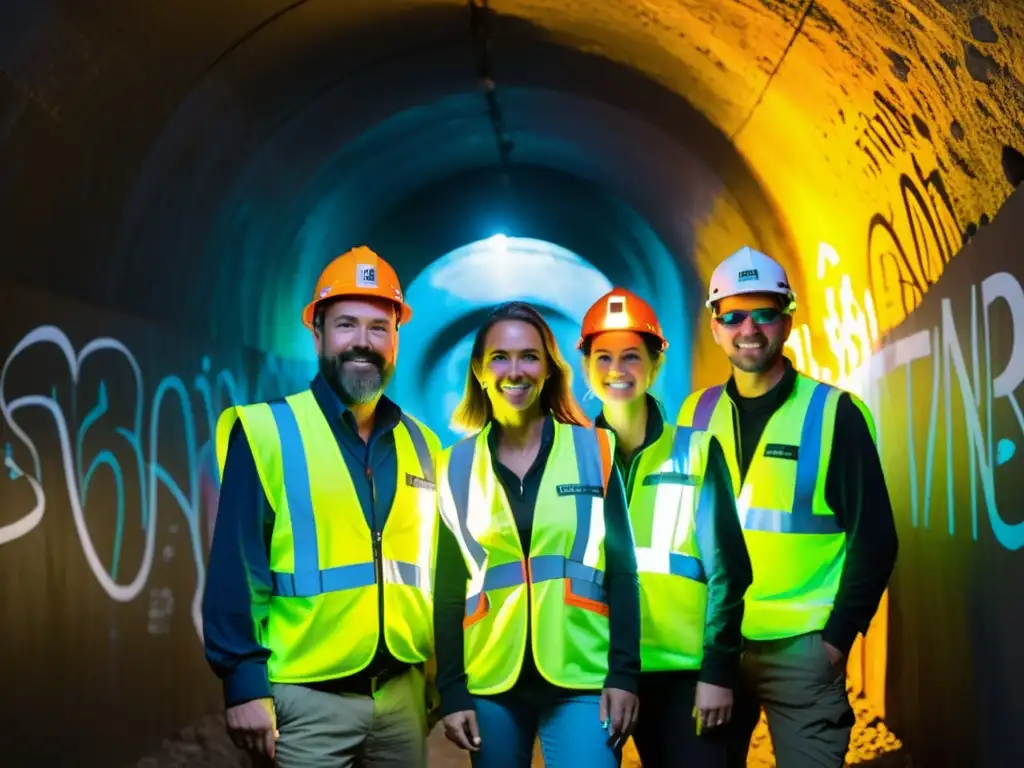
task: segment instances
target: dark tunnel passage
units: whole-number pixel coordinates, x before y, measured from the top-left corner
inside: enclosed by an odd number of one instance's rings
[[[403,333],[396,397],[450,443],[448,396],[465,372],[466,343],[484,308],[505,298],[527,298],[546,309],[569,361],[582,311],[610,285],[622,285],[650,298],[671,337],[670,367],[658,393],[672,414],[689,392],[728,375],[707,331],[702,295],[714,265],[742,245],[752,245],[785,263],[801,303],[788,353],[802,371],[861,393],[875,412],[901,536],[901,555],[889,594],[849,676],[852,690],[903,739],[917,766],[1015,766],[1024,762],[1024,739],[1010,727],[1024,716],[1012,685],[1024,675],[1018,604],[1023,521],[1011,518],[1024,490],[1017,471],[1024,421],[1017,403],[1024,304],[1007,228],[1019,221],[1024,133],[1024,6],[1016,0],[720,0],[716,2],[559,0],[234,0],[157,3],[7,0],[0,5],[0,212],[4,365],[0,377],[5,472],[0,477],[0,613],[6,650],[4,765],[132,765],[177,732],[221,708],[220,688],[203,660],[199,608],[218,485],[211,439],[219,410],[305,387],[316,360],[299,315],[327,261],[364,242],[395,266],[417,314]],[[495,266],[516,263],[518,277]]]

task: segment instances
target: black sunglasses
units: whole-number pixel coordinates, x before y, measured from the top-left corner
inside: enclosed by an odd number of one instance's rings
[[[716,316],[716,320],[721,324],[725,326],[736,326],[741,325],[749,316],[756,325],[770,325],[776,322],[782,317],[783,313],[781,310],[771,307],[765,307],[752,310],[735,310],[723,313]]]

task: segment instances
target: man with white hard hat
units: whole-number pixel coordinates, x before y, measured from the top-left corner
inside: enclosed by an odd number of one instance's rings
[[[733,366],[728,382],[692,393],[681,407],[677,424],[711,431],[722,443],[730,470],[755,580],[746,594],[743,627],[742,685],[737,692],[730,766],[745,766],[751,735],[764,705],[779,768],[842,768],[854,720],[845,685],[846,656],[858,633],[866,632],[878,606],[895,563],[898,545],[892,510],[875,441],[874,420],[864,403],[856,396],[797,372],[782,351],[790,332],[797,299],[782,265],[752,247],[744,247],[723,261],[712,274],[706,305],[711,313],[711,332]]]

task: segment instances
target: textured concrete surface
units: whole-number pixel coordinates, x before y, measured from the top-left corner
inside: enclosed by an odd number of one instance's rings
[[[446,240],[475,210],[436,193],[438,183],[463,186],[463,173],[493,179],[495,144],[475,63],[465,0],[180,0],[171,4],[133,0],[7,0],[0,38],[0,232],[6,233],[4,282],[11,295],[29,295],[48,325],[61,302],[69,330],[145,338],[151,362],[178,355],[149,384],[173,372],[188,389],[208,345],[306,358],[310,342],[294,321],[326,259],[354,242],[396,232],[386,251],[409,281],[427,260],[465,243]],[[715,261],[744,243],[764,248],[787,263],[801,303],[789,351],[800,370],[844,385],[884,336],[918,305],[965,241],[994,216],[1024,172],[1024,2],[996,0],[492,0],[494,81],[519,170],[540,167],[591,183],[651,225],[665,251],[687,268],[687,290],[695,298]],[[209,709],[196,682],[212,683],[195,647],[200,623],[189,615],[205,578],[194,503],[178,503],[184,515],[150,538],[136,525],[125,529],[135,557],[115,579],[112,564],[85,566],[103,527],[113,542],[114,511],[154,521],[145,504],[91,494],[89,523],[72,532],[71,507],[86,507],[82,477],[61,477],[59,447],[39,458],[17,445],[9,459],[46,466],[47,519],[28,538],[5,542],[11,628],[22,679],[8,680],[7,719],[64,735],[51,746],[73,756],[110,722],[124,723],[122,740],[102,744],[122,763],[171,729]],[[43,516],[38,472],[5,485],[3,530],[31,530]],[[578,225],[543,235],[583,254],[593,252],[570,229],[618,247],[634,241],[631,227],[587,208]],[[724,364],[702,321],[692,352],[695,388],[722,380]],[[925,734],[934,725],[933,701],[918,701],[917,674],[905,674],[897,701]],[[138,463],[141,495],[178,517],[155,472],[156,437]],[[168,424],[158,454],[178,457],[177,489],[190,489],[194,462]],[[910,657],[935,626],[931,616],[910,619],[893,645]],[[418,195],[440,197],[446,207],[414,229],[400,211]],[[198,726],[166,749],[208,754],[217,739]],[[518,202],[561,212],[578,193],[553,185],[551,195]],[[183,435],[207,420],[198,387]],[[657,275],[648,248],[637,246],[636,274]],[[42,679],[62,687],[56,702],[35,695]],[[145,417],[153,436],[167,414],[155,406]],[[963,640],[959,648],[973,648],[972,632],[949,625]],[[954,697],[944,720],[946,734],[956,725]],[[969,654],[948,655],[939,669],[960,665]],[[486,197],[482,182],[465,195]],[[886,469],[910,477],[907,464]]]
[[[226,735],[222,716],[210,716],[165,742],[157,752],[139,761],[134,768],[258,768],[242,753],[235,749]],[[880,768],[907,768],[913,764],[898,740],[873,713],[864,699],[853,699],[857,718],[847,764]],[[445,739],[439,725],[432,733],[430,740],[430,767],[435,768],[461,768],[470,764],[464,754]],[[747,768],[775,768],[766,724],[763,719],[755,733]],[[630,741],[622,764],[624,768],[637,768],[641,764]],[[534,766],[544,766],[538,750],[535,754]]]
[[[840,376],[818,282],[825,277],[818,243],[833,246],[841,261],[827,260],[836,281],[844,274],[858,303],[869,288],[874,338],[903,319],[970,233],[994,215],[1024,172],[1024,4],[1002,0],[717,0],[492,0],[495,78],[518,167],[541,165],[595,180],[653,219],[667,211],[699,228],[688,247],[701,277],[721,254],[747,240],[773,249],[790,265],[808,317],[809,342],[819,364]],[[400,0],[347,3],[231,0],[164,5],[111,0],[98,6],[52,0],[32,4],[0,42],[0,66],[10,102],[2,133],[11,148],[10,214],[24,232],[14,250],[35,255],[11,264],[12,277],[31,284],[53,272],[50,254],[68,250],[54,239],[74,233],[45,224],[59,206],[78,207],[99,257],[131,263],[138,253],[167,254],[145,279],[106,286],[105,270],[83,267],[63,289],[83,296],[100,289],[111,303],[207,330],[204,309],[238,298],[238,282],[190,280],[195,299],[182,318],[157,297],[199,271],[212,252],[231,275],[250,265],[278,288],[272,294],[244,286],[256,319],[295,310],[326,257],[318,243],[359,237],[389,207],[442,178],[494,163],[494,142],[474,77],[465,0]],[[250,322],[237,328],[255,348],[298,352],[297,342],[272,323]],[[606,116],[576,125],[581,103],[606,103],[633,119],[625,128]],[[673,157],[668,144],[680,146],[719,182],[716,191],[693,185],[707,178]],[[141,119],[109,121],[129,103]],[[620,160],[637,146],[647,158]],[[648,92],[634,76],[663,90]]]

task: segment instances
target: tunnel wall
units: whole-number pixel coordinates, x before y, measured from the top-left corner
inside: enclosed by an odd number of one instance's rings
[[[748,90],[748,99],[737,99],[737,89],[716,81],[706,111],[730,138],[777,209],[791,249],[775,253],[804,281],[798,323],[788,348],[798,363],[822,378],[841,384],[866,361],[873,348],[917,306],[972,233],[988,223],[1024,176],[1020,151],[1024,149],[1024,37],[1020,30],[1021,4],[1004,2],[859,2],[822,0],[809,3],[765,2],[721,12],[717,4],[700,4],[685,32],[703,44],[684,50],[667,42],[686,16],[653,12],[653,34],[697,72],[706,64],[716,78],[736,77]],[[709,364],[695,367],[695,386],[711,385],[726,372],[704,332],[705,345],[695,353]],[[698,253],[697,270],[705,281],[726,249],[705,247]],[[767,60],[757,59],[761,72],[741,52],[776,38],[780,49]],[[714,243],[716,222],[711,216],[694,240]]]
[[[1024,445],[1024,417],[1018,400],[1024,378],[1024,270],[1019,247],[1024,235],[1024,192],[1017,190],[989,227],[983,228],[957,256],[917,306],[854,377],[877,418],[879,443],[899,530],[901,552],[890,589],[886,720],[908,746],[917,766],[999,768],[1024,765],[1024,702],[1019,693],[1024,677],[1024,614],[1021,610],[1021,585],[1024,581],[1024,512],[1024,474],[1020,469]]]
[[[9,726],[0,731],[0,763],[8,767],[131,765],[172,733],[221,707],[220,689],[203,660],[199,608],[219,483],[211,443],[216,416],[226,405],[285,394],[308,382],[309,367],[252,350],[218,346],[145,320],[44,294],[17,283],[0,282],[0,347],[5,356],[0,374],[0,437],[5,465],[0,480],[0,617],[5,695],[0,699],[0,716]]]
[[[328,242],[302,250],[308,204],[331,190],[315,172],[338,147],[390,113],[473,85],[470,66],[432,66],[428,57],[385,67],[386,89],[370,77],[336,94],[336,102],[365,104],[367,110],[310,112],[286,143],[272,133],[326,80],[357,72],[369,56],[442,39],[453,43],[445,62],[469,61],[462,4],[395,25],[386,47],[375,30],[343,29],[351,16],[387,15],[382,3],[319,3],[301,5],[306,15],[219,59],[270,13],[272,3],[196,4],[187,15],[154,3],[119,6],[24,2],[0,31],[1,217],[8,239],[2,297],[0,344],[8,351],[46,324],[68,336],[73,360],[95,337],[124,340],[120,373],[103,371],[107,411],[98,417],[100,353],[84,361],[77,378],[48,330],[6,362],[2,381],[5,472],[0,481],[0,621],[13,664],[0,714],[27,729],[5,729],[0,752],[11,765],[120,763],[221,702],[202,659],[192,608],[202,571],[203,529],[196,521],[212,507],[201,455],[210,427],[202,387],[224,369],[245,385],[220,401],[253,399],[294,389],[305,378],[260,373],[284,362],[231,343],[241,335],[270,348],[264,328],[294,317],[319,266],[352,242]],[[499,39],[501,82],[582,91],[588,83],[603,97],[700,149],[748,214],[755,209],[721,156],[732,138],[776,207],[750,215],[757,225],[788,230],[763,242],[799,276],[801,316],[788,350],[804,371],[851,385],[874,348],[913,330],[898,324],[917,306],[945,334],[940,298],[947,290],[967,371],[972,372],[968,288],[988,276],[954,255],[1020,181],[1022,44],[1017,3],[890,2],[634,3],[595,0],[566,3],[502,3],[541,31],[560,56],[536,59],[524,33]],[[971,756],[975,730],[1006,722],[999,712],[1006,694],[980,662],[980,648],[1012,663],[1017,649],[992,606],[1010,606],[1014,583],[982,580],[1015,562],[985,536],[990,507],[1007,517],[1014,489],[1005,442],[970,452],[955,369],[939,377],[939,411],[912,433],[916,441],[937,441],[930,476],[928,450],[882,437],[905,545],[892,593],[888,708],[916,750]],[[363,150],[365,173],[336,179],[338,205],[324,217],[344,220],[349,234],[382,202],[406,196],[372,165],[377,153]],[[712,212],[689,234],[698,285],[741,237]],[[721,381],[726,367],[699,314],[693,385]],[[454,171],[411,132],[384,137],[395,150],[382,165],[415,155],[437,175]],[[875,399],[880,422],[906,426],[905,380],[899,367],[880,380],[891,383],[889,399]],[[251,193],[224,206],[239,225],[216,239],[204,218],[235,182]],[[143,574],[127,603],[108,594],[118,519],[123,519],[118,584]],[[658,177],[642,216],[670,218],[672,190]],[[915,404],[932,400],[927,359],[911,364]],[[240,172],[257,149],[272,158],[264,185]],[[964,509],[971,524],[970,479],[977,482],[978,539],[961,537]],[[173,377],[178,377],[191,402],[191,416],[179,417]],[[673,98],[638,98],[645,76]],[[444,71],[418,101],[399,84],[417,90],[439,68]],[[1001,396],[992,429],[1014,423]],[[684,131],[697,112],[716,130]],[[143,533],[152,520],[156,532],[147,566]],[[26,394],[40,398],[11,415],[12,403]],[[153,425],[154,401],[164,382],[165,404]],[[642,75],[608,77],[611,62]],[[675,93],[695,104],[673,116]],[[337,143],[312,143],[314,124]],[[490,130],[481,120],[475,135],[489,148]],[[943,531],[953,495],[954,535]],[[130,359],[138,361],[143,397],[133,378]],[[986,715],[963,723],[979,700]],[[303,45],[302,30],[326,29]],[[194,424],[196,444],[186,447],[188,423]],[[492,154],[477,147],[471,165]],[[435,134],[453,135],[442,119]],[[100,566],[86,559],[94,545]]]

